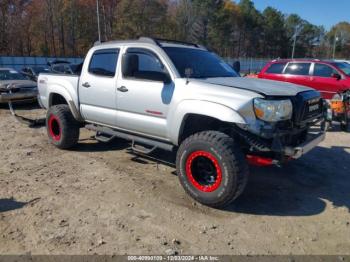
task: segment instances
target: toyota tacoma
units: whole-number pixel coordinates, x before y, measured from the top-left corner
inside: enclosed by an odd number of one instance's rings
[[[292,159],[297,159],[318,145],[326,137],[322,125],[324,118],[324,103],[319,92],[307,87],[267,80],[242,78],[226,63],[214,53],[199,45],[162,39],[140,38],[136,40],[98,43],[87,54],[80,75],[39,74],[38,82],[40,103],[47,111],[46,123],[49,140],[58,148],[69,149],[78,143],[80,127],[85,127],[96,132],[96,139],[106,142],[116,137],[127,139],[132,142],[132,149],[141,153],[148,154],[157,148],[176,153],[176,167],[180,183],[188,194],[200,203],[217,208],[226,206],[238,197],[245,188],[248,178],[249,164],[264,165],[279,164]]]

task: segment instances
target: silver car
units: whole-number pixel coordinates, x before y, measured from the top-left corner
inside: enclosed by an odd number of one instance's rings
[[[37,85],[36,83],[17,71],[11,68],[0,68],[0,103],[6,103],[10,101],[19,101],[36,100],[38,93]]]

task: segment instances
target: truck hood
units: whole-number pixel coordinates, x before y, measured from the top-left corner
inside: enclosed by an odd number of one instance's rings
[[[12,84],[13,84],[18,88],[33,88],[37,87],[37,85],[34,81],[28,80],[11,80],[1,81],[0,79],[0,88],[4,89],[7,85]]]
[[[218,85],[235,88],[242,89],[255,92],[261,94],[265,96],[294,96],[301,92],[313,90],[311,88],[284,82],[275,81],[262,79],[258,79],[238,77],[234,77],[230,78],[211,78],[203,80],[199,80],[202,82],[209,83],[209,84]]]

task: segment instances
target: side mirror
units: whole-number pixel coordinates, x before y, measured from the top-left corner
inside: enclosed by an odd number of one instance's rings
[[[235,73],[240,73],[241,69],[241,66],[240,61],[235,61],[232,66],[232,68],[237,72]]]
[[[341,78],[342,78],[340,74],[336,73],[334,73],[330,76],[333,78],[338,79],[336,80],[341,80]]]

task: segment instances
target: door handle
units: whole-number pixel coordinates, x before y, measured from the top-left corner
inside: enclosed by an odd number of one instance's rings
[[[84,87],[89,88],[90,86],[91,85],[87,82],[86,82],[81,85]]]
[[[118,91],[123,92],[128,92],[129,90],[124,86],[120,86],[122,87],[117,88]]]

